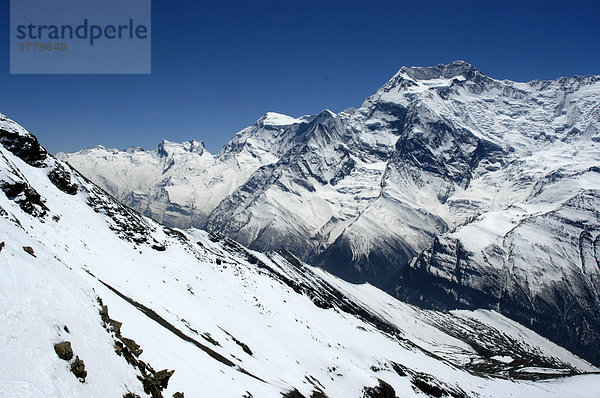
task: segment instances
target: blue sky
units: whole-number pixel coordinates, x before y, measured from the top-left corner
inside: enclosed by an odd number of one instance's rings
[[[4,19],[0,27],[0,111],[31,130],[51,152],[77,150],[100,144],[120,148],[138,144],[150,150],[163,138],[174,141],[203,140],[211,152],[215,152],[239,130],[252,123],[268,110],[295,116],[316,113],[325,108],[337,111],[356,106],[383,84],[403,65],[428,66],[463,58],[491,77],[523,81],[573,75],[600,74],[600,1],[376,1],[195,1],[173,0],[152,2],[152,75],[9,75],[9,45],[8,0],[0,0],[0,12]]]

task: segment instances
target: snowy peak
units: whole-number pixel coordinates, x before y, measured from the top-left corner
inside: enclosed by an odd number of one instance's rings
[[[300,123],[304,120],[300,119],[294,118],[290,116],[273,112],[268,112],[257,120],[256,124],[266,126],[287,126]]]
[[[166,140],[162,140],[159,144],[156,149],[157,154],[162,157],[167,157],[172,156],[178,154],[188,153],[200,155],[204,154],[205,148],[204,143],[200,141],[193,140],[180,143],[171,142]]]
[[[461,77],[465,79],[471,79],[478,75],[484,75],[470,64],[464,61],[460,60],[447,64],[440,64],[436,66],[426,67],[402,67],[397,75],[400,75],[404,74],[415,80],[427,80],[444,78],[449,79],[457,77]]]
[[[431,90],[435,91],[444,98],[448,95],[450,88],[456,90],[460,87],[465,87],[469,92],[477,94],[494,89],[499,87],[499,83],[495,80],[488,77],[482,73],[472,65],[464,61],[455,61],[448,64],[440,64],[436,66],[426,67],[403,67],[373,96],[368,99],[371,101],[388,101],[405,103],[411,98],[416,94],[424,94]],[[384,94],[391,93],[395,95],[395,98]]]
[[[131,153],[131,154],[144,151],[144,149],[140,146],[130,146],[125,149],[126,154],[127,153]]]
[[[311,123],[316,124],[321,124],[326,122],[326,121],[334,119],[337,115],[333,112],[328,109],[325,109],[322,111],[316,116],[311,120]]]

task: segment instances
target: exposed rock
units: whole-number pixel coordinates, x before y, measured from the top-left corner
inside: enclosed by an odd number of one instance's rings
[[[23,250],[29,254],[34,257],[36,257],[34,253],[34,251],[32,247],[28,246],[23,246]]]
[[[282,397],[285,398],[304,398],[306,397],[297,390],[298,389],[293,389],[293,390],[283,393],[282,392]]]
[[[395,391],[391,385],[380,379],[379,380],[379,385],[374,387],[365,387],[363,390],[363,398],[396,398]]]
[[[140,396],[131,392],[129,392],[124,395],[123,394],[123,398],[141,398]]]
[[[0,129],[0,143],[7,149],[15,155],[20,158],[28,164],[35,167],[42,167],[48,155],[47,151],[40,145],[36,137],[26,132],[10,131],[4,129]],[[6,121],[7,119],[2,115],[0,117],[0,121]],[[14,124],[11,120],[10,122]]]
[[[73,357],[73,352],[70,341],[63,341],[65,342],[58,343],[54,345],[54,349],[59,358],[63,360],[71,360]]]
[[[5,246],[5,242],[0,242],[0,253]]]
[[[108,323],[114,333],[118,335],[120,334],[120,331],[122,324],[121,322],[111,319],[109,319]]]
[[[162,389],[166,389],[168,386],[168,382],[170,378],[175,372],[175,370],[168,371],[170,370],[166,369],[165,369],[160,371],[156,372],[155,376],[155,380],[159,382]]]
[[[400,376],[402,377],[406,377],[408,374],[407,375],[407,370],[405,367],[394,362],[392,362],[392,367],[395,372]]]
[[[57,165],[56,167],[49,172],[48,176],[50,180],[57,188],[66,193],[70,195],[76,195],[78,191],[78,186],[71,181],[71,176],[61,165]]]
[[[102,320],[105,325],[108,325],[110,321],[110,318],[108,312],[108,307],[105,305],[103,305],[102,301],[99,297],[98,300],[98,301],[101,306],[100,310],[99,312]]]
[[[141,379],[144,388],[144,392],[151,395],[154,398],[162,398],[163,396],[161,391],[168,387],[168,381],[175,371],[169,371],[165,369],[149,375]]]
[[[206,332],[199,335],[207,341],[216,346],[221,346],[220,343],[211,336],[210,333]]]
[[[137,356],[141,355],[143,351],[139,345],[132,339],[126,338],[124,336],[121,340],[125,345],[133,354],[133,355]]]
[[[75,359],[71,365],[71,371],[80,381],[84,382],[86,377],[87,377],[87,372],[85,369],[85,365],[83,360],[81,360],[77,355]]]
[[[245,353],[252,356],[254,354],[253,353],[247,344],[244,343],[232,335],[228,332],[222,329],[228,336],[230,336],[235,343],[240,346]]]
[[[12,183],[0,181],[0,189],[4,192],[7,197],[17,203],[22,210],[31,215],[38,217],[44,217],[48,209],[45,204],[43,199],[40,194],[31,187],[28,183],[20,181],[12,182]]]
[[[110,318],[107,306],[103,304],[103,301],[98,296],[97,300],[100,306],[99,312],[105,328],[108,332],[113,332],[115,341],[114,349],[117,355],[124,357],[127,362],[134,368],[138,369],[141,374],[137,377],[142,383],[145,393],[151,395],[152,398],[163,398],[162,391],[168,387],[168,382],[175,370],[170,371],[166,369],[157,372],[148,364],[138,358],[143,351],[139,345],[133,340],[122,336],[120,332],[122,323]],[[123,398],[134,398],[138,396],[132,393],[128,393]],[[177,392],[172,396],[176,398],[183,398],[183,393]]]
[[[433,384],[431,384],[424,380],[420,379],[413,380],[413,385],[419,390],[430,396],[435,397],[441,397],[446,395],[444,390],[437,386]]]
[[[233,339],[235,343],[239,345],[245,353],[251,356],[253,355],[253,353],[247,344],[244,343],[232,336]]]

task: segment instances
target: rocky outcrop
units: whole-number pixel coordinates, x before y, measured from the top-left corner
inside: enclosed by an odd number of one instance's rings
[[[155,371],[151,365],[141,360],[139,357],[143,352],[140,346],[132,339],[122,336],[120,331],[122,323],[110,318],[107,306],[103,304],[102,300],[98,297],[98,302],[100,306],[99,313],[104,326],[107,331],[111,333],[115,341],[115,351],[117,355],[124,357],[129,364],[140,372],[138,378],[141,382],[145,393],[150,395],[153,398],[163,398],[162,391],[167,388],[170,377],[174,374],[175,370],[170,371],[166,369]],[[184,393],[179,393],[181,397]]]
[[[396,394],[394,388],[390,385],[384,381],[380,379],[378,385],[374,387],[365,387],[363,390],[363,398],[396,398]]]
[[[23,246],[23,250],[30,255],[36,258],[34,250],[31,246]]]
[[[77,355],[75,359],[71,364],[71,368],[70,366],[71,371],[81,382],[85,382],[85,378],[87,377],[87,372],[85,369],[85,365],[83,360],[81,360]]]
[[[28,164],[35,167],[42,167],[48,156],[47,152],[39,143],[36,137],[31,134],[4,115],[0,114],[0,143],[8,150]]]
[[[73,352],[70,341],[63,341],[65,342],[61,342],[54,345],[54,349],[59,358],[65,360],[70,361],[73,357]]]
[[[54,344],[54,350],[59,358],[66,361],[70,362],[70,370],[82,383],[85,382],[85,378],[87,377],[87,372],[85,368],[85,363],[77,355],[72,361],[74,353],[70,341],[64,341],[59,343]]]

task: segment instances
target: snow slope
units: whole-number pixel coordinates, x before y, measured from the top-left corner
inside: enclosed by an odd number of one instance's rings
[[[220,234],[193,229],[184,232],[167,228],[125,207],[61,161],[48,155],[33,136],[0,114],[0,243],[0,281],[1,357],[5,359],[0,378],[0,395],[15,397],[51,396],[64,397],[122,396],[129,392],[145,396],[140,367],[176,370],[158,392],[167,396],[183,391],[186,397],[275,397],[282,396],[374,397],[389,393],[400,396],[507,397],[512,396],[553,397],[592,397],[600,386],[598,369],[544,338],[493,311],[465,311],[437,312],[404,304],[371,285],[352,285],[320,269],[308,266],[286,251],[263,253],[251,251]],[[76,356],[83,360],[88,374],[82,383],[70,372],[69,363],[57,357],[52,346],[62,341],[70,341]],[[135,353],[135,345],[123,345],[127,338],[134,340],[144,351]],[[158,380],[163,373],[156,371],[143,380]]]

